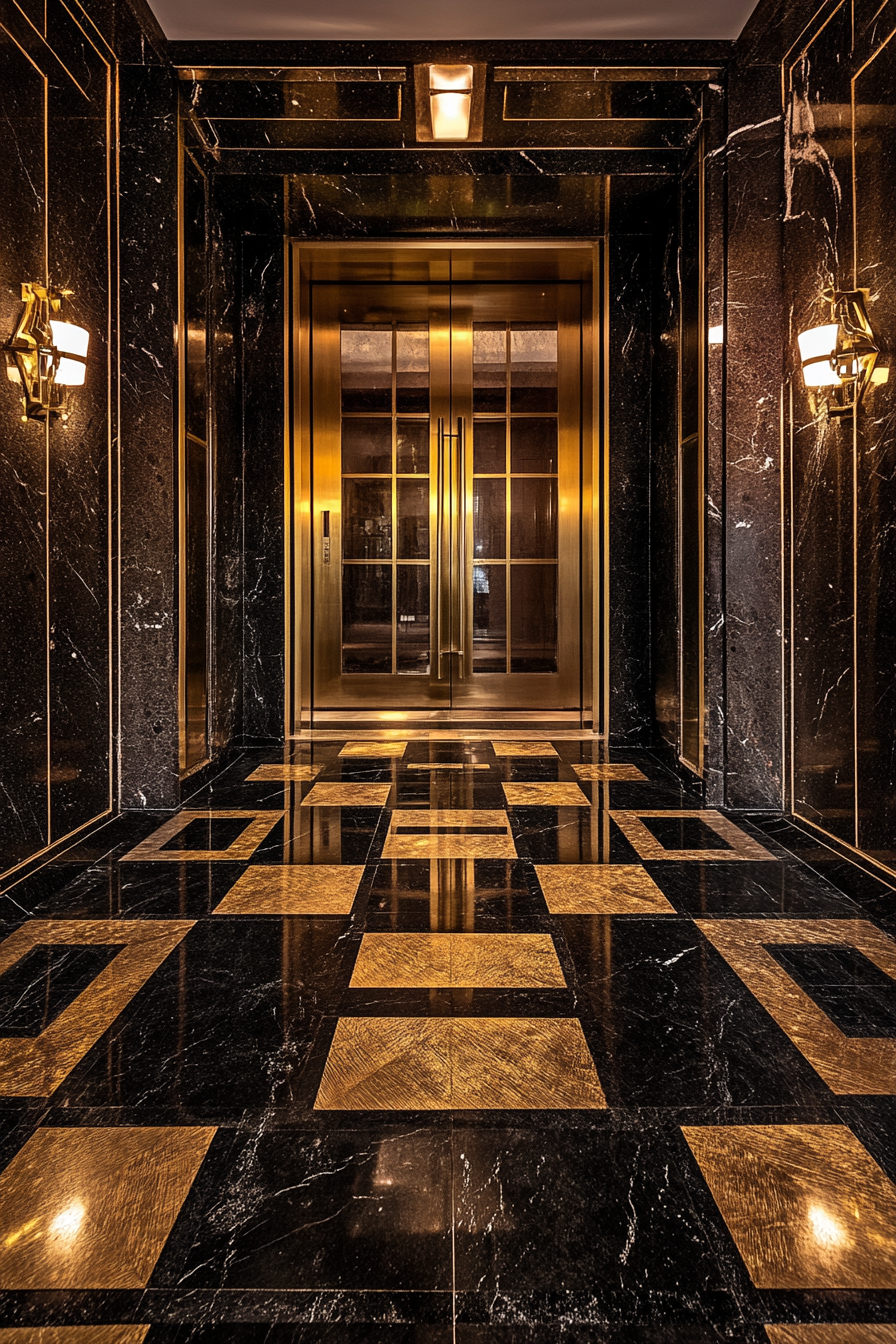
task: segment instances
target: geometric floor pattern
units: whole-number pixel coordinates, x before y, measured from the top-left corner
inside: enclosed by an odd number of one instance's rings
[[[591,739],[399,737],[297,741],[284,750],[245,750],[177,814],[133,814],[112,823],[0,897],[0,1344],[110,1344],[332,1340],[469,1344],[556,1341],[770,1341],[774,1344],[896,1344],[896,907],[892,889],[845,864],[785,822],[758,822],[706,809],[659,757],[640,750],[606,752]]]

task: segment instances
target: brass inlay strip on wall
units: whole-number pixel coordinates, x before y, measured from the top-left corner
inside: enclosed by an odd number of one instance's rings
[[[279,67],[249,67],[219,66],[191,67],[178,67],[178,75],[181,80],[190,82],[233,81],[259,83],[266,82],[289,83],[310,82],[317,83],[406,82],[407,77],[406,66],[319,67],[311,66]]]
[[[704,82],[716,77],[720,72],[718,67],[629,67],[623,66],[581,67],[495,66],[493,78],[496,83],[525,82]]]

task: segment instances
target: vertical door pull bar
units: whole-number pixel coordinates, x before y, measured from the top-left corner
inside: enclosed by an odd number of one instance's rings
[[[453,651],[459,655],[458,676],[462,678],[464,674],[464,668],[466,625],[466,488],[466,433],[465,418],[457,417],[457,512],[456,519],[457,535],[456,612],[457,628]]]
[[[437,529],[435,555],[436,591],[436,609],[437,659],[436,675],[438,680],[443,679],[443,666],[442,629],[443,605],[442,601],[443,529],[443,521],[445,506],[444,497],[444,448],[445,444],[444,419],[440,417],[437,422],[437,456],[436,460],[437,478]]]
[[[330,521],[330,510],[322,510],[321,514],[322,524],[322,563],[328,566],[331,562]]]

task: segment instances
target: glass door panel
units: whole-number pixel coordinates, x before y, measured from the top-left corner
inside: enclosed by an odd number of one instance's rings
[[[579,287],[568,286],[449,286],[319,285],[312,300],[315,705],[321,709],[493,707],[526,709],[579,707],[579,491]]]

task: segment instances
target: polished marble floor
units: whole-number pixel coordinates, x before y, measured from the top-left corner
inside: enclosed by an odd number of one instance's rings
[[[519,737],[324,739],[243,753],[176,816],[130,813],[0,896],[0,1344],[115,1344],[169,1341],[418,1341],[422,1344],[542,1341],[745,1341],[749,1344],[896,1344],[896,894],[783,822],[707,811],[659,758],[645,751],[610,752],[571,734],[541,741],[531,731]]]

